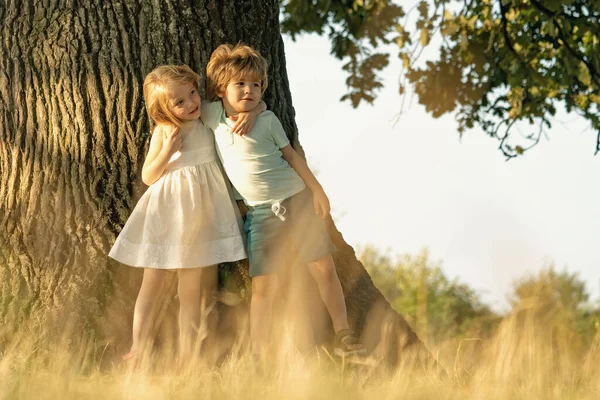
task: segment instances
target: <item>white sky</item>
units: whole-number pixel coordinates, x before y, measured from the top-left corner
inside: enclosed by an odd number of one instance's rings
[[[432,259],[441,261],[446,274],[470,285],[481,293],[484,300],[498,310],[506,309],[506,296],[513,281],[552,262],[559,268],[578,272],[595,300],[599,292],[600,274],[600,187],[598,180],[600,156],[594,157],[596,135],[585,122],[573,115],[565,116],[550,129],[550,140],[542,142],[523,157],[506,162],[496,142],[477,129],[466,132],[461,143],[453,115],[434,120],[414,98],[397,123],[395,117],[400,109],[401,98],[398,94],[399,64],[394,62],[384,73],[385,86],[372,107],[365,104],[356,109],[338,100],[345,92],[345,72],[341,70],[342,63],[329,54],[329,44],[326,38],[303,36],[296,42],[286,39],[287,66],[301,142],[308,156],[310,166],[317,174],[330,198],[336,223],[348,243],[356,247],[371,244],[384,251],[388,248],[392,254],[417,253],[425,246],[430,249]]]

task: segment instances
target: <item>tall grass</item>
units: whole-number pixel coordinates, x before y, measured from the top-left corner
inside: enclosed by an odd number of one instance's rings
[[[167,398],[198,399],[355,399],[592,399],[600,398],[599,336],[590,342],[573,328],[568,316],[549,308],[534,303],[521,307],[504,319],[491,339],[483,340],[476,338],[451,341],[429,349],[437,356],[447,371],[447,377],[434,370],[414,370],[409,364],[390,369],[378,360],[368,359],[360,364],[333,359],[325,349],[316,349],[301,352],[296,347],[293,328],[287,327],[275,333],[270,354],[259,361],[246,352],[247,339],[240,335],[239,346],[220,358],[200,357],[184,364],[178,362],[166,343],[147,352],[132,362],[123,362],[103,351],[103,346],[69,332],[59,341],[46,342],[25,332],[11,337],[10,343],[0,355],[0,399],[163,399]],[[205,353],[210,355],[209,343],[205,343]]]

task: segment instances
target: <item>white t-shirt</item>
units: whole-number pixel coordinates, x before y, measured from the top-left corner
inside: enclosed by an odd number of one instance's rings
[[[271,111],[265,111],[258,116],[254,127],[246,136],[239,136],[231,131],[235,122],[226,118],[226,114],[221,101],[215,102],[202,102],[202,118],[205,124],[214,131],[217,151],[228,177],[247,205],[253,206],[277,203],[298,193],[305,188],[305,184],[296,172],[283,158],[280,149],[290,144],[279,120]]]

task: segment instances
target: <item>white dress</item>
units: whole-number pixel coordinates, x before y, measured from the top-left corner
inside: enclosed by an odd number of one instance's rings
[[[161,178],[151,185],[138,202],[110,251],[109,256],[122,263],[136,267],[164,269],[193,268],[213,265],[223,262],[240,260],[246,257],[244,241],[241,231],[241,220],[238,208],[234,203],[229,184],[224,176],[216,153],[213,134],[199,119],[197,125],[182,137],[182,148],[172,156]]]

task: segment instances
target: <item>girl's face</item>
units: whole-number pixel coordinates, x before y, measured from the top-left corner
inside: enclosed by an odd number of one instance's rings
[[[172,85],[167,92],[167,99],[169,107],[174,116],[183,121],[190,121],[198,119],[201,113],[200,108],[201,101],[200,96],[196,88],[191,83],[183,83],[185,84]]]
[[[261,82],[252,80],[250,77],[242,77],[230,82],[227,86],[224,95],[221,97],[223,101],[225,108],[236,113],[252,111],[257,107],[261,99],[262,94],[261,87]]]

